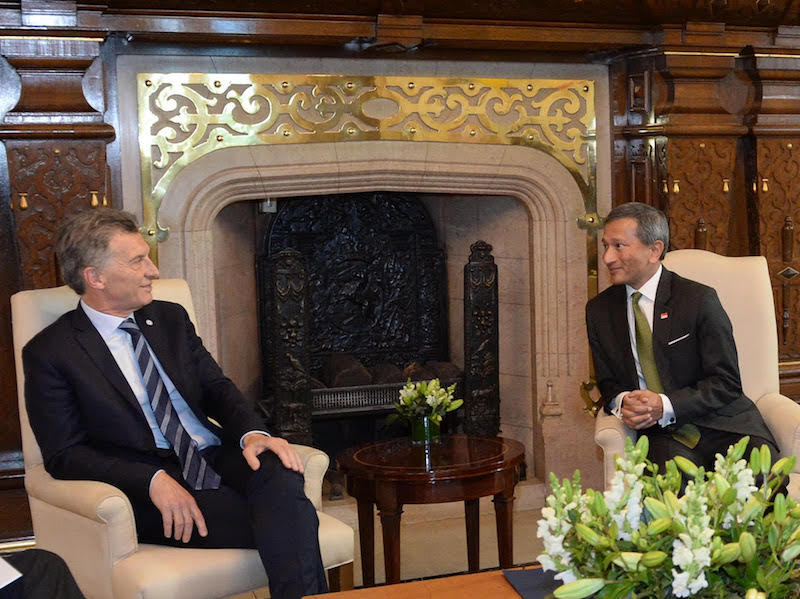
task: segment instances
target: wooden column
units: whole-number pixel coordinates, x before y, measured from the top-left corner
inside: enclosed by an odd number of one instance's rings
[[[16,258],[16,266],[2,271],[0,326],[0,351],[4,370],[0,385],[0,420],[6,427],[0,438],[0,502],[11,507],[5,512],[0,541],[24,538],[32,534],[22,483],[23,466],[18,422],[17,395],[14,376],[5,376],[5,369],[14,369],[8,297],[17,290],[55,286],[59,281],[53,253],[55,234],[61,221],[68,215],[110,202],[107,192],[106,143],[115,136],[113,128],[103,122],[102,82],[91,67],[99,54],[101,39],[58,37],[8,36],[0,40],[0,52],[6,60],[6,80],[17,83],[5,88],[5,94],[19,93],[15,104],[0,121],[0,139],[4,144],[7,161],[7,198],[4,202],[2,218],[8,251]]]
[[[627,140],[627,185],[616,193],[616,201],[639,201],[659,207],[667,213],[670,221],[672,248],[701,248],[724,254],[746,253],[747,223],[744,207],[746,190],[736,177],[741,136],[748,132],[743,120],[750,81],[736,76],[736,52],[709,52],[695,48],[665,46],[655,51],[628,59],[626,65],[626,112],[628,124],[621,128],[622,137]]]

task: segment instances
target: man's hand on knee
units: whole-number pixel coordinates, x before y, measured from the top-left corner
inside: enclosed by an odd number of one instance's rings
[[[252,433],[245,436],[243,442],[244,444],[243,455],[249,466],[254,470],[258,470],[260,466],[260,462],[257,456],[266,451],[271,451],[275,453],[285,467],[302,474],[304,471],[303,463],[298,453],[285,439],[267,436],[259,433]]]
[[[162,515],[165,537],[180,540],[185,543],[190,540],[195,524],[200,535],[206,537],[208,533],[204,518],[193,496],[173,478],[162,470],[154,476],[150,486],[150,498]]]

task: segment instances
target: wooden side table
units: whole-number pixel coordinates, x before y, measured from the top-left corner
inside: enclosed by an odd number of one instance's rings
[[[443,437],[439,443],[416,445],[406,438],[373,443],[346,450],[338,458],[339,469],[345,474],[347,491],[358,503],[359,532],[364,586],[374,586],[374,543],[373,504],[377,505],[382,527],[386,581],[388,585],[400,581],[400,524],[403,505],[464,501],[469,572],[477,572],[479,568],[479,497],[494,495],[500,568],[510,568],[513,564],[513,512],[514,488],[519,479],[518,467],[524,458],[524,445],[511,439],[454,435]]]

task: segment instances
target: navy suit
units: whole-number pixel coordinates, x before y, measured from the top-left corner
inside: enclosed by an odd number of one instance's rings
[[[776,444],[755,405],[742,391],[736,349],[730,321],[713,288],[684,278],[664,268],[657,289],[653,317],[653,348],[656,365],[665,393],[672,403],[675,413],[677,426],[688,423],[696,424],[710,438],[749,435],[771,443],[775,452]],[[606,411],[610,411],[610,403],[621,392],[637,389],[639,385],[630,341],[625,285],[617,285],[609,288],[588,302],[586,309],[587,331],[594,364],[596,379]],[[646,431],[649,436],[663,432],[661,427],[652,427]],[[727,446],[715,450],[724,452]]]
[[[318,545],[316,511],[303,492],[303,476],[285,468],[271,451],[260,455],[261,469],[254,474],[242,457],[239,443],[243,433],[264,428],[262,420],[206,350],[182,306],[156,300],[134,313],[135,319],[165,371],[200,422],[222,439],[222,446],[205,449],[204,454],[223,479],[220,490],[192,491],[210,530],[206,539],[193,534],[189,547],[257,547],[264,561],[273,597],[293,597],[327,590]],[[160,514],[149,498],[149,484],[154,474],[162,468],[184,485],[175,453],[157,448],[151,430],[134,395],[109,349],[80,306],[41,331],[23,349],[26,405],[32,429],[41,448],[46,470],[56,478],[99,480],[120,488],[130,498],[137,521],[137,531],[141,541],[165,544],[181,544],[164,537]],[[297,581],[284,581],[287,573]],[[303,562],[299,569],[288,564]],[[222,428],[208,420],[212,417]]]

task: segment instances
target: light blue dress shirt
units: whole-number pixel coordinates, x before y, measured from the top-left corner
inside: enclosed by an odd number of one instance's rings
[[[118,327],[126,319],[97,311],[89,306],[81,300],[81,305],[89,319],[105,342],[137,399],[154,436],[156,447],[169,449],[171,445],[166,439],[160,429],[150,403],[134,351],[131,335]],[[163,369],[155,353],[151,351],[154,361],[175,410],[184,428],[201,450],[210,446],[221,445],[221,440],[198,420]]]

